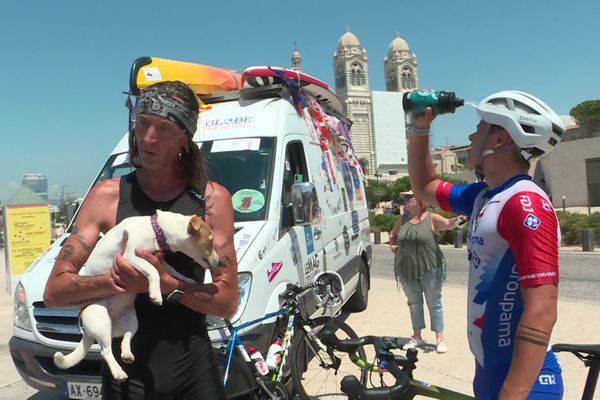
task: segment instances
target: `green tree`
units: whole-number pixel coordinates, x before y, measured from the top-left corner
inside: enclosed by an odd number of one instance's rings
[[[600,123],[600,100],[587,100],[580,103],[574,107],[570,111],[570,115],[577,121],[580,126],[583,126],[596,123]]]

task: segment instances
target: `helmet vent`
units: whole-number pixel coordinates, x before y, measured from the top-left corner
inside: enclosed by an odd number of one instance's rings
[[[521,128],[522,128],[524,132],[529,133],[535,133],[535,128],[533,126],[521,124]]]
[[[554,134],[555,133],[558,137],[562,138],[564,132],[563,129],[562,129],[555,124],[552,124],[552,129]]]
[[[554,138],[550,138],[548,141],[548,143],[551,145],[549,146],[554,146],[559,142]]]

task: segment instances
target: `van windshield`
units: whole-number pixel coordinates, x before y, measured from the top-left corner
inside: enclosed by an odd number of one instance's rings
[[[275,139],[271,137],[261,137],[257,138],[229,139],[202,142],[198,144],[205,159],[209,179],[218,182],[226,188],[232,196],[235,222],[257,221],[266,219],[271,190],[271,184],[273,173],[273,168]],[[129,166],[127,152],[110,156],[94,184],[104,180],[124,176],[134,170]]]

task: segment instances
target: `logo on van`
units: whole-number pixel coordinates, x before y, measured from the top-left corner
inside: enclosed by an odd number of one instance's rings
[[[269,283],[273,281],[282,268],[283,262],[279,261],[281,262],[275,262],[271,263],[271,268],[267,271],[267,275],[268,281]]]
[[[252,116],[240,116],[238,117],[223,118],[213,119],[207,120],[204,124],[204,130],[207,131],[228,130],[233,129],[241,129],[248,128],[252,122]]]

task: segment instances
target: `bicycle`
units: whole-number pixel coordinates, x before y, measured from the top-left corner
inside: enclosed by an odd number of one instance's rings
[[[350,359],[360,370],[359,378],[353,375],[344,376],[336,393],[323,393],[317,388],[311,388],[304,384],[302,375],[296,383],[301,387],[296,387],[299,394],[304,393],[303,399],[334,397],[367,400],[384,400],[393,399],[398,400],[413,399],[416,395],[445,400],[465,400],[474,399],[474,397],[457,392],[414,379],[412,371],[416,368],[418,350],[413,348],[406,351],[406,356],[394,354],[392,350],[401,349],[402,345],[397,338],[390,337],[368,336],[341,340],[326,327],[319,334],[322,343],[331,351],[337,351],[347,353]],[[371,363],[366,361],[364,349],[368,345],[372,345],[375,350],[375,362]],[[373,388],[367,388],[367,374],[377,373],[380,377],[380,387],[374,386],[370,375],[368,380]],[[395,380],[394,385],[386,387],[383,381],[383,377],[386,372],[390,373]],[[327,366],[332,369],[336,366]]]
[[[328,327],[332,334],[340,333],[345,338],[357,338],[356,334],[347,324],[332,317],[320,317],[310,320],[302,295],[314,288],[319,301],[318,308],[329,308],[341,301],[341,282],[331,274],[324,273],[312,283],[302,286],[290,284],[280,296],[281,309],[235,327],[226,322],[230,333],[227,344],[220,352],[222,356],[226,356],[226,363],[223,373],[223,381],[229,398],[244,396],[257,399],[287,400],[294,391],[293,376],[298,374],[297,369],[303,367],[304,363],[296,364],[300,359],[298,355],[304,353],[306,348],[315,349],[322,359],[331,360],[336,354],[323,352],[327,349],[320,341],[317,334],[323,327]],[[282,337],[279,361],[274,369],[263,375],[254,366],[255,361],[249,357],[247,348],[240,335],[245,329],[276,317],[275,328],[268,343],[272,343],[275,338]],[[343,356],[334,360],[341,365]],[[236,380],[229,380],[233,374]],[[348,360],[346,364],[352,364]]]
[[[591,400],[593,399],[596,386],[600,371],[600,344],[591,345],[571,344],[560,343],[552,345],[552,351],[556,352],[567,351],[572,353],[582,361],[586,367],[590,367],[588,373],[582,396],[582,400]]]

